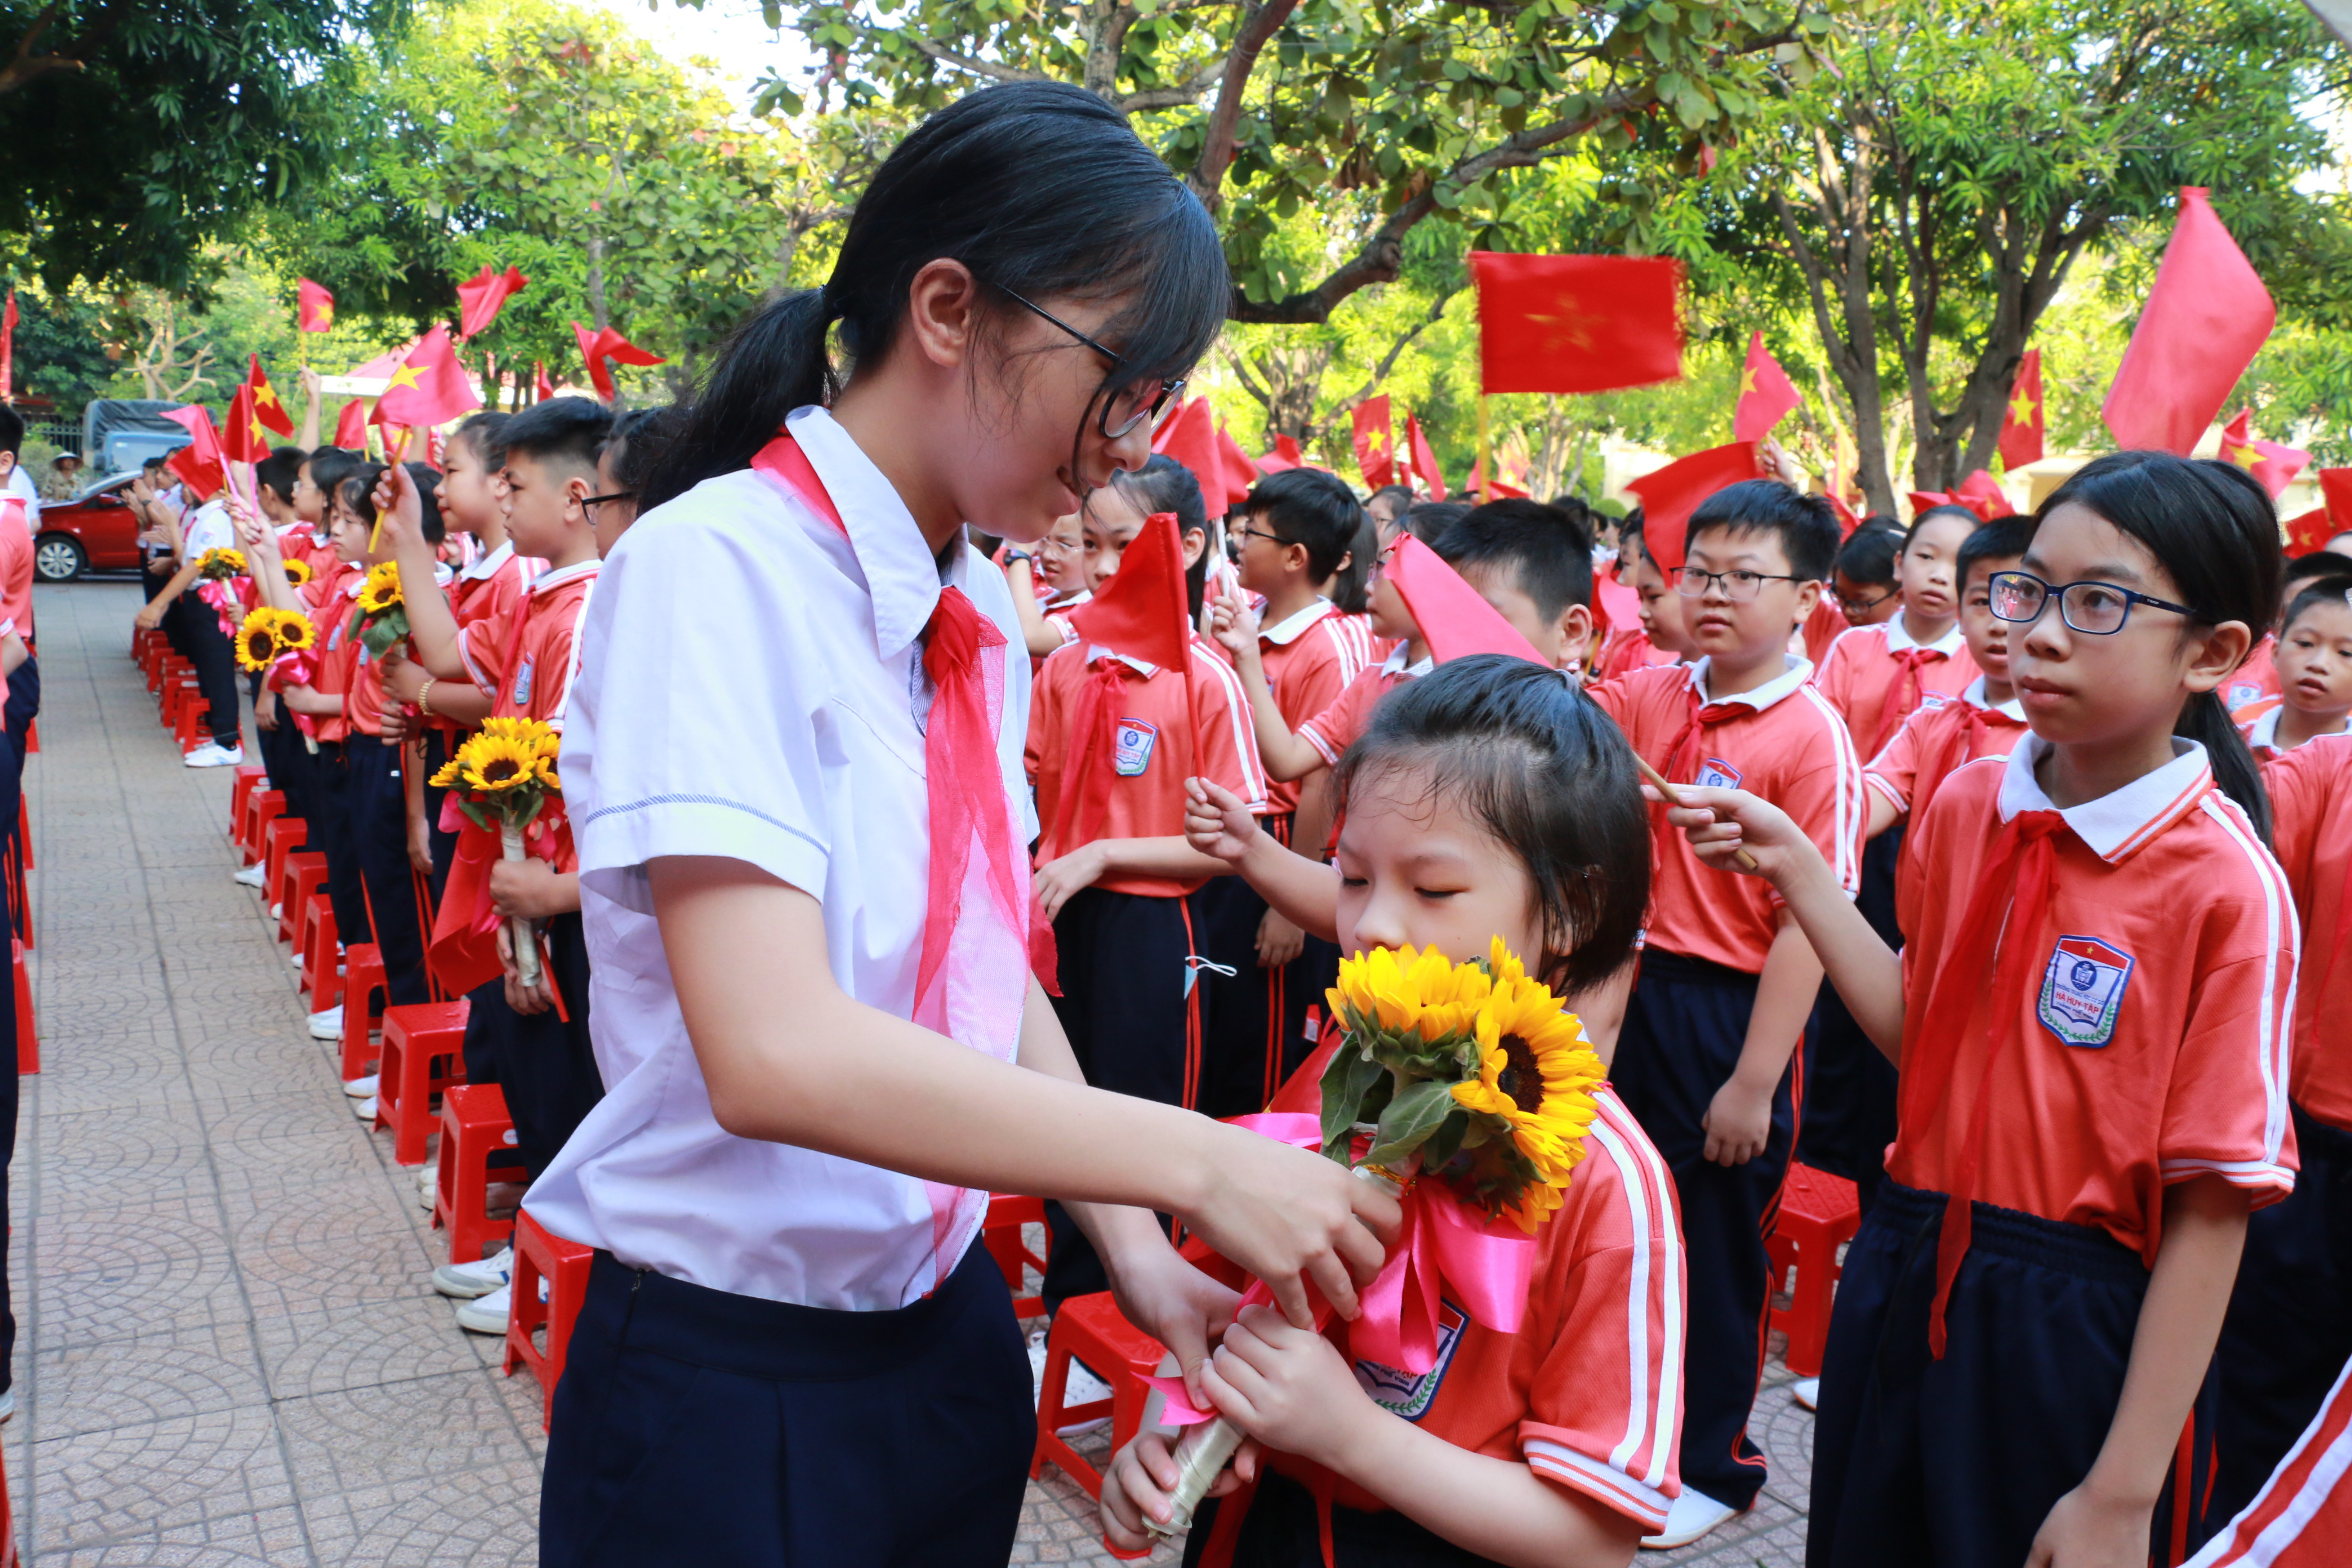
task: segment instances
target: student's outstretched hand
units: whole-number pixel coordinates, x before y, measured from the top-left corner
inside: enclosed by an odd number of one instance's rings
[[[1185,781],[1186,795],[1184,830],[1190,847],[1236,866],[1245,858],[1262,831],[1257,818],[1239,797],[1213,781],[1192,776]]]
[[[422,528],[422,503],[414,480],[403,464],[388,467],[375,487],[373,498],[379,515],[385,541],[396,546],[420,532]]]
[[[1666,822],[1683,831],[1700,859],[1714,868],[1761,876],[1780,887],[1809,863],[1820,864],[1819,849],[1784,812],[1770,803],[1743,791],[1678,784],[1675,791],[1682,805],[1666,808]],[[1644,783],[1642,793],[1650,802],[1664,802],[1654,786]],[[1743,847],[1758,863],[1752,871],[1737,858]]]
[[[1163,1345],[1173,1355],[1191,1398],[1202,1409],[1207,1397],[1200,1378],[1213,1342],[1231,1325],[1240,1300],[1239,1293],[1195,1267],[1161,1236],[1155,1222],[1150,1233],[1153,1245],[1106,1251],[1103,1256],[1118,1306],[1127,1320]]]
[[[1210,605],[1213,634],[1218,643],[1238,658],[1256,650],[1260,621],[1235,583],[1215,597]]]
[[[1398,1202],[1385,1184],[1359,1179],[1322,1155],[1237,1128],[1211,1123],[1202,1130],[1213,1142],[1195,1158],[1204,1187],[1181,1215],[1214,1251],[1267,1285],[1287,1320],[1305,1329],[1315,1321],[1308,1280],[1342,1317],[1353,1321],[1361,1313],[1358,1289],[1376,1279],[1402,1220]]]
[[[1382,1414],[1362,1389],[1337,1348],[1318,1332],[1292,1325],[1266,1308],[1245,1308],[1204,1370],[1202,1383],[1216,1410],[1252,1437],[1269,1447],[1303,1456],[1337,1471],[1344,1468],[1343,1454],[1350,1437]]]
[[[1180,1476],[1167,1440],[1155,1432],[1145,1432],[1115,1456],[1104,1478],[1100,1501],[1104,1536],[1116,1550],[1126,1552],[1142,1552],[1156,1544],[1144,1524],[1146,1517],[1165,1524],[1170,1516],[1169,1498]],[[1230,1466],[1213,1482],[1206,1496],[1222,1497],[1255,1479],[1261,1460],[1261,1446],[1245,1439]]]

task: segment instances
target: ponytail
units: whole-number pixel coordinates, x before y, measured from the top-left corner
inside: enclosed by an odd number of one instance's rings
[[[743,468],[782,426],[786,414],[802,405],[829,404],[839,387],[824,342],[833,318],[822,289],[793,291],[769,304],[741,324],[719,349],[710,375],[691,406],[683,412],[680,433],[650,479],[639,504],[644,510],[669,500],[709,478]]]
[[[2159,451],[2127,451],[2104,456],[2081,468],[2046,500],[2033,516],[2037,526],[2063,504],[2081,505],[2144,545],[2164,569],[2199,623],[2210,626],[2234,621],[2257,633],[2269,625],[2278,606],[2284,568],[2275,508],[2269,495],[2251,475],[2232,463],[2187,459]],[[2272,814],[2258,766],[2217,691],[2189,697],[2172,731],[2205,747],[2216,784],[2242,809],[2265,845],[2270,841]]]

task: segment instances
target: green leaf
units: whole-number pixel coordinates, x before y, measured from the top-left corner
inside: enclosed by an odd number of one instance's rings
[[[1433,1080],[1423,1080],[1401,1087],[1379,1120],[1379,1130],[1361,1163],[1397,1165],[1420,1148],[1451,1113],[1462,1108],[1453,1097],[1449,1084]]]
[[[1367,1059],[1351,1041],[1344,1042],[1327,1065],[1321,1079],[1322,1095],[1320,1122],[1323,1146],[1327,1152],[1336,1150],[1344,1154],[1347,1138],[1354,1123],[1362,1118],[1363,1103],[1367,1093],[1387,1072],[1378,1061]]]

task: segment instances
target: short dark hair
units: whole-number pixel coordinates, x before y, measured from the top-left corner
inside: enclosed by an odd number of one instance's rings
[[[440,473],[429,464],[420,461],[410,461],[402,465],[414,483],[421,500],[421,531],[426,542],[437,546],[446,539],[446,525],[436,497],[436,492]]]
[[[2292,559],[2284,567],[2283,584],[2290,584],[2307,578],[2341,575],[2352,576],[2352,556],[2320,549]]]
[[[449,445],[466,442],[473,453],[486,467],[489,466],[492,454],[500,450],[500,434],[513,416],[503,412],[481,411],[467,417],[449,437]]]
[[[667,441],[672,438],[682,422],[674,405],[634,409],[616,416],[599,452],[599,461],[611,458],[614,480],[627,492],[641,492],[651,477]]]
[[[1547,621],[1557,620],[1570,605],[1592,604],[1591,537],[1580,522],[1561,508],[1516,497],[1475,506],[1429,542],[1437,554],[1455,568],[1508,564],[1516,584]]]
[[[13,456],[19,453],[26,431],[26,423],[21,413],[10,404],[0,403],[0,451]]]
[[[1414,502],[1414,494],[1410,487],[1400,484],[1390,484],[1376,488],[1367,498],[1364,504],[1368,508],[1383,497],[1391,497],[1402,502],[1403,508],[1410,508]]]
[[[2290,629],[2297,619],[2313,608],[2324,605],[2352,605],[2352,575],[2329,575],[2312,580],[2295,595],[2281,622],[2281,636]]]
[[[308,459],[312,483],[331,500],[339,489],[350,477],[372,466],[362,458],[344,449],[331,447],[322,447],[313,450]]]
[[[330,490],[331,500],[338,500],[356,515],[364,518],[372,516],[373,508],[373,494],[378,482],[387,470],[387,465],[363,460],[341,479],[333,489]],[[314,483],[316,474],[314,458]]]
[[[1398,520],[1402,531],[1425,543],[1430,542],[1470,510],[1469,505],[1458,502],[1423,501],[1414,503]]]
[[[1866,524],[1858,528],[1839,548],[1832,568],[1854,583],[1877,586],[1891,586],[1895,578],[1895,564],[1906,537],[1898,527],[1878,527]]]
[[[1110,483],[1148,516],[1167,511],[1176,515],[1180,544],[1183,533],[1198,531],[1207,539],[1208,519],[1206,505],[1196,477],[1185,466],[1163,453],[1154,455],[1140,470],[1115,470]],[[1203,605],[1209,552],[1205,545],[1201,555],[1187,571],[1189,614],[1197,620]]]
[[[275,448],[257,464],[255,471],[257,484],[274,492],[282,502],[290,504],[302,465],[309,458],[304,448],[284,444]]]
[[[518,451],[538,461],[570,464],[593,474],[600,447],[614,422],[611,410],[599,401],[574,395],[541,401],[509,417],[496,434],[497,449],[485,459],[501,467]]]
[[[1770,535],[1780,542],[1789,562],[1790,573],[1801,579],[1826,580],[1837,566],[1842,532],[1834,511],[1825,497],[1798,490],[1777,479],[1758,479],[1728,485],[1705,500],[1688,518],[1685,541],[1695,544],[1701,533],[1713,531]]]
[[[1351,540],[1346,563],[1334,574],[1331,602],[1342,614],[1358,615],[1368,613],[1370,572],[1379,552],[1378,524],[1369,510],[1362,510],[1356,535]]]
[[[1333,474],[1303,467],[1276,472],[1261,479],[1245,497],[1241,509],[1253,517],[1262,515],[1282,541],[1307,548],[1308,579],[1318,584],[1333,575],[1350,546],[1363,512],[1351,489]]]
[[[2014,560],[2024,555],[2036,529],[2032,517],[2021,515],[1997,519],[1980,525],[1966,538],[1956,556],[1955,581],[1958,589],[1965,594],[1971,571],[1979,564],[1990,561]]]
[[[1558,671],[1505,655],[1475,655],[1450,660],[1424,678],[1406,683],[1380,701],[1364,733],[1343,755],[1333,779],[1342,810],[1357,784],[1396,768],[1421,770],[1431,793],[1449,795],[1523,860],[1529,876],[1546,952],[1518,955],[1532,973],[1561,992],[1588,987],[1618,972],[1633,955],[1650,891],[1649,826],[1632,749],[1605,711]]]
[[[1908,527],[1903,530],[1903,538],[1906,542],[1925,524],[1940,516],[1955,516],[1966,521],[1972,528],[1983,520],[1972,508],[1957,502],[1947,502],[1932,506],[1916,512]]]

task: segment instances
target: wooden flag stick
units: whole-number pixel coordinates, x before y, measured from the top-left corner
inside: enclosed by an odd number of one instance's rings
[[[1479,465],[1478,471],[1477,500],[1483,505],[1490,497],[1490,489],[1494,476],[1490,433],[1488,404],[1486,395],[1482,391],[1477,401],[1477,435]]]
[[[1674,786],[1636,752],[1634,759],[1644,778],[1655,788],[1670,805],[1687,809],[1686,805]],[[1759,864],[1744,847],[1736,851],[1737,859],[1748,871],[1759,871]]]

